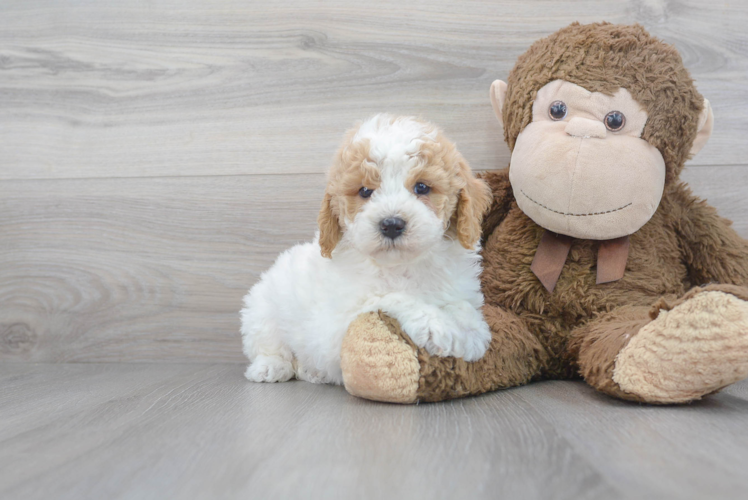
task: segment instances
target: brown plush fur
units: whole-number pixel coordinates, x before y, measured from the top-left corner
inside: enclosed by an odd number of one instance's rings
[[[483,178],[492,188],[494,199],[483,224],[483,264],[482,285],[486,305],[484,311],[494,336],[485,358],[472,364],[457,359],[431,357],[422,349],[415,349],[420,363],[419,400],[435,401],[519,385],[536,379],[584,377],[594,388],[619,398],[660,403],[684,401],[652,398],[623,391],[613,379],[617,356],[636,334],[662,310],[669,310],[703,290],[719,290],[744,300],[748,297],[748,243],[737,235],[728,222],[677,180],[695,136],[703,100],[695,88],[675,49],[648,35],[641,26],[616,26],[603,23],[584,26],[574,24],[534,44],[518,61],[509,78],[507,97],[503,112],[506,139],[511,149],[518,135],[531,120],[532,101],[538,90],[553,79],[564,79],[590,90],[611,94],[623,86],[648,110],[649,118],[642,136],[661,151],[668,169],[665,190],[657,212],[640,230],[630,236],[630,252],[624,277],[614,282],[596,285],[596,259],[599,242],[575,239],[553,293],[548,292],[529,268],[544,231],[517,207],[508,178],[508,169],[484,174]],[[714,390],[694,393],[693,400]]]
[[[503,339],[500,356],[521,362],[520,372],[527,370],[528,374],[520,383],[541,378],[573,378],[581,375],[592,385],[603,392],[626,399],[639,400],[636,396],[622,393],[611,380],[616,354],[642,326],[650,321],[652,309],[670,309],[685,299],[690,288],[716,282],[741,286],[710,286],[742,298],[748,297],[748,244],[730,229],[730,222],[717,216],[715,210],[693,196],[684,184],[669,185],[656,214],[641,230],[631,235],[631,247],[625,275],[621,280],[601,285],[595,284],[597,241],[574,240],[568,259],[553,293],[548,293],[529,268],[544,230],[532,221],[512,202],[505,213],[490,212],[489,219],[501,220],[485,241],[482,285],[486,300],[486,316],[501,311],[521,319],[526,326],[521,331],[531,333],[517,337],[516,322],[491,322],[494,338],[487,355],[472,368],[482,378],[472,383],[479,386],[488,379],[492,390],[517,385],[499,380],[489,367],[495,364],[497,338]],[[456,376],[451,373],[456,360],[431,357],[419,349],[422,376],[419,397],[426,402],[460,396],[448,381]],[[512,197],[508,187],[508,170],[484,174],[485,178],[492,187],[506,190],[494,193],[494,208],[506,206],[506,197]],[[540,346],[531,357],[527,353],[527,345],[536,338]],[[507,370],[513,374],[517,367]]]

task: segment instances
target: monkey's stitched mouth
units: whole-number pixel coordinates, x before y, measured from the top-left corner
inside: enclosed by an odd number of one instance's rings
[[[589,213],[579,213],[563,212],[550,208],[535,200],[528,195],[520,188],[521,193],[528,199],[539,206],[549,211],[559,214],[567,216],[574,216],[578,217],[599,215],[612,213],[613,212],[619,211],[632,205],[632,202],[629,203],[618,208],[605,211]]]

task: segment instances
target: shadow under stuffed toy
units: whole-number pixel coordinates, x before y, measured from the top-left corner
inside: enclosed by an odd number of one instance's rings
[[[457,358],[431,356],[404,335],[396,322],[380,313],[363,314],[351,324],[341,352],[345,386],[351,394],[375,400],[405,403],[445,400],[520,385],[537,380],[581,377],[597,390],[622,399],[659,404],[684,403],[703,397],[748,376],[748,245],[713,208],[693,195],[678,178],[685,162],[707,142],[713,121],[710,105],[696,89],[675,48],[649,35],[640,25],[573,24],[536,43],[519,58],[506,83],[497,80],[491,88],[491,100],[512,154],[510,168],[484,174],[493,191],[494,202],[483,222],[483,312],[493,334],[487,355],[473,364]]]

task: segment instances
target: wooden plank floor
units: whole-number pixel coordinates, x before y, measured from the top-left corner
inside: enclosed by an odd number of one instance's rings
[[[683,407],[654,407],[633,405],[604,397],[580,382],[548,382],[447,403],[407,406],[373,403],[350,396],[340,387],[294,382],[282,384],[247,384],[240,364],[0,364],[0,497],[11,499],[164,499],[317,498],[496,499],[744,499],[748,486],[748,382],[740,383],[709,399]]]

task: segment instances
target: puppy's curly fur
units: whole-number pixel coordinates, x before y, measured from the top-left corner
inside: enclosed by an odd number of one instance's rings
[[[438,128],[416,118],[375,115],[349,132],[334,159],[318,220],[319,232],[314,242],[296,246],[280,255],[275,264],[247,294],[241,314],[244,351],[251,363],[245,374],[250,381],[281,382],[294,377],[312,382],[341,384],[340,352],[342,340],[350,323],[362,312],[380,310],[397,319],[413,341],[433,354],[475,360],[483,356],[491,336],[480,310],[484,301],[479,286],[480,258],[477,252],[482,216],[491,201],[490,188],[472,175],[467,163]],[[397,218],[404,226],[395,237],[382,227],[385,220]]]

